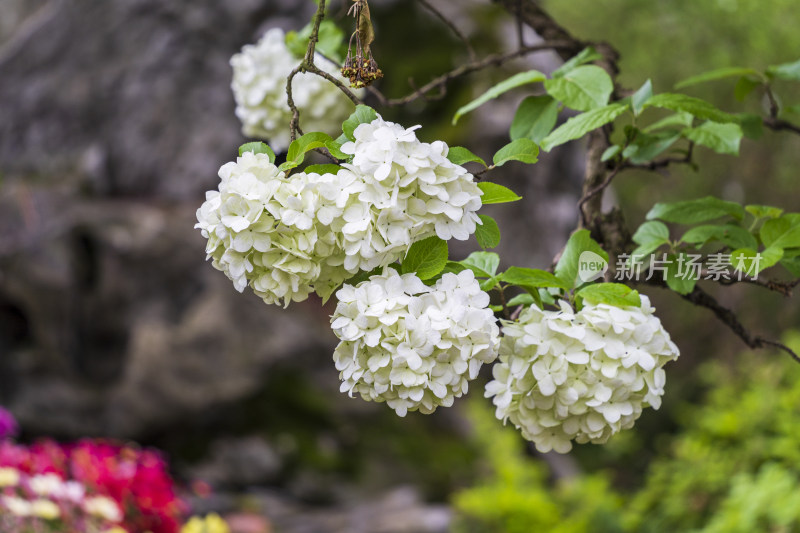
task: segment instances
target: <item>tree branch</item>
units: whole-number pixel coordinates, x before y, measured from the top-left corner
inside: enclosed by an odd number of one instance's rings
[[[475,52],[469,41],[463,33],[457,28],[453,22],[448,19],[445,15],[426,0],[416,0],[443,22],[464,45],[472,62],[476,61],[477,57]]]

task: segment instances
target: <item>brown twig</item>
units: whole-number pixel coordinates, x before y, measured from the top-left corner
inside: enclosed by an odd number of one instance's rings
[[[417,0],[421,4],[444,23],[452,32],[464,45],[469,55],[471,61],[476,61],[477,57],[475,51],[467,38],[457,27],[454,23],[450,20],[440,11],[434,6],[426,0]]]
[[[797,134],[800,134],[800,127],[794,124],[784,120],[773,117],[768,117],[763,120],[763,124],[768,128],[774,131],[790,131]]]

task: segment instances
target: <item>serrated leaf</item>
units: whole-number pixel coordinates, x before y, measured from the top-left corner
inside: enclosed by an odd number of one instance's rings
[[[447,157],[453,164],[460,165],[470,162],[477,162],[485,167],[487,166],[484,160],[466,148],[457,146],[455,147],[450,147],[448,152]]]
[[[378,118],[378,116],[375,110],[368,106],[364,105],[358,105],[353,113],[342,123],[342,130],[346,138],[352,141],[355,140],[353,131],[362,123],[369,123]]]
[[[670,289],[682,295],[688,294],[692,292],[697,282],[697,278],[693,277],[690,269],[686,269],[680,273],[682,262],[686,262],[686,254],[681,253],[680,257],[673,254],[667,256],[668,263],[666,265],[665,281]]]
[[[695,128],[689,128],[681,132],[683,136],[696,144],[704,146],[722,154],[738,155],[740,142],[743,134],[741,127],[737,124],[729,123],[724,124],[708,121]]]
[[[723,217],[729,215],[740,221],[744,215],[744,208],[737,203],[725,201],[715,197],[709,196],[703,198],[685,201],[665,203],[656,203],[646,215],[647,220],[658,219],[683,224],[694,224]]]
[[[675,88],[678,89],[706,82],[718,80],[732,77],[745,76],[762,76],[759,72],[751,68],[735,67],[724,67],[693,76],[685,79],[675,85]]]
[[[511,125],[509,134],[511,139],[528,138],[539,144],[552,130],[556,123],[558,115],[558,102],[551,97],[545,96],[529,96],[522,101],[517,109]]]
[[[547,77],[542,73],[535,70],[518,73],[492,87],[477,98],[457,110],[452,120],[454,126],[462,116],[470,112],[478,107],[508,91],[522,85],[544,81]]]
[[[650,78],[631,96],[631,104],[634,114],[638,116],[641,112],[645,103],[653,96],[652,84]]]
[[[530,164],[536,163],[538,159],[539,147],[531,139],[525,138],[519,138],[506,145],[496,152],[493,158],[494,166],[499,167],[509,161],[518,161]]]
[[[473,252],[465,259],[459,262],[463,266],[473,271],[477,277],[484,277],[491,278],[496,274],[500,261],[499,255],[492,252]]]
[[[800,81],[800,60],[794,62],[773,66],[767,67],[767,74],[772,77],[792,81]]]
[[[739,249],[731,252],[730,263],[733,268],[746,274],[752,277],[756,277],[762,271],[773,266],[782,259],[784,252],[783,248],[769,247],[760,253],[752,249]]]
[[[655,130],[668,127],[677,126],[681,129],[691,125],[694,119],[692,114],[684,112],[680,112],[670,115],[642,129],[645,133],[649,133]]]
[[[593,47],[590,46],[585,48],[580,52],[571,58],[556,70],[551,73],[554,78],[563,76],[577,67],[586,63],[602,59],[602,55],[596,51]]]
[[[508,188],[501,185],[489,182],[479,182],[478,186],[484,194],[481,197],[481,201],[483,205],[501,203],[513,202],[523,199]]]
[[[667,226],[661,222],[657,221],[648,221],[641,224],[631,239],[636,243],[641,245],[658,242],[657,243],[661,244],[669,242],[669,230]]]
[[[597,254],[607,262],[608,260],[608,255],[600,246],[597,242],[592,239],[588,230],[582,229],[574,232],[570,237],[555,268],[554,274],[560,279],[570,288],[574,287],[578,276],[580,255],[585,251],[589,251]]]
[[[616,307],[641,306],[641,300],[638,292],[625,285],[616,283],[594,283],[586,286],[577,292],[577,296],[581,297],[584,301],[594,305],[603,304],[611,305]]]
[[[561,279],[549,272],[543,270],[520,267],[511,267],[501,275],[501,281],[512,285],[529,288],[559,288],[569,290],[571,287]]]
[[[758,244],[754,236],[749,232],[741,227],[729,224],[723,225],[703,225],[694,227],[689,230],[681,237],[680,242],[696,245],[698,248],[710,242],[721,242],[732,249],[743,248],[756,248]]]
[[[602,107],[606,105],[613,90],[613,83],[606,71],[596,65],[583,65],[574,68],[560,76],[545,80],[544,85],[549,95],[560,101],[569,108],[581,111],[588,111]]]
[[[435,236],[416,242],[411,245],[401,265],[401,274],[415,272],[421,280],[425,280],[434,277],[444,269],[447,262],[448,254],[448,247],[447,242]]]
[[[796,247],[800,247],[800,223],[793,223],[791,219],[784,216],[768,220],[763,225],[759,233],[761,240],[765,247],[791,248]]]
[[[493,248],[497,246],[500,242],[501,236],[499,228],[496,221],[493,218],[486,215],[479,215],[482,224],[476,226],[475,236],[480,247],[484,249]]]
[[[604,107],[586,112],[571,118],[547,136],[541,143],[541,148],[548,152],[554,147],[565,143],[571,140],[578,139],[587,133],[613,121],[629,108],[626,104],[615,103]]]
[[[777,207],[761,205],[752,204],[745,206],[745,210],[756,218],[758,219],[763,218],[777,218],[783,213],[783,209]]]
[[[246,152],[252,152],[256,154],[263,153],[267,154],[269,158],[270,163],[274,163],[276,157],[274,151],[266,144],[262,142],[250,142],[244,144],[240,146],[238,150],[239,156],[241,156]]]
[[[689,113],[698,118],[710,120],[721,123],[736,123],[738,119],[734,116],[720,110],[708,102],[701,99],[681,94],[669,93],[662,93],[652,96],[644,106],[645,108],[654,107]]]

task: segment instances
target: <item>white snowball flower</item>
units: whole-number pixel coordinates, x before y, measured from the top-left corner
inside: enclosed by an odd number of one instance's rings
[[[267,31],[257,44],[245,45],[240,53],[233,56],[230,62],[233,69],[232,87],[237,106],[235,111],[243,126],[242,130],[245,135],[269,140],[273,150],[282,151],[289,147],[291,114],[288,104],[286,92],[287,77],[301,61],[290,53],[285,44],[284,30],[274,28]],[[300,112],[303,131],[318,131],[333,133],[340,130],[341,124],[353,111],[353,104],[336,86],[321,77],[311,73],[300,73],[293,78],[292,91],[295,104]],[[346,82],[334,63],[316,53],[314,62],[318,68]]]
[[[248,284],[267,303],[302,301],[315,291],[326,298],[350,274],[342,267],[344,256],[337,244],[336,236],[330,226],[332,219],[341,215],[337,197],[328,198],[320,194],[324,187],[347,188],[347,184],[339,186],[337,175],[326,175],[297,173],[287,178],[265,155],[246,152],[235,161],[223,165],[218,173],[221,179],[218,191],[207,192],[206,201],[197,212],[197,226],[208,240],[206,251],[214,267],[224,272],[241,293]]]
[[[497,418],[510,421],[542,452],[555,451],[565,454],[572,448],[571,440],[581,443],[605,443],[611,435],[632,426],[644,407],[660,408],[665,382],[664,364],[678,357],[679,351],[653,312],[648,298],[642,294],[640,307],[619,308],[607,305],[587,305],[576,313],[562,300],[560,311],[544,311],[533,305],[523,312],[517,322],[502,321],[504,336],[501,342],[499,361],[493,368],[494,380],[486,385],[486,397],[493,397]]]
[[[337,293],[339,302],[332,318],[332,327],[340,342],[334,353],[334,360],[342,381],[341,390],[350,394],[357,392],[367,401],[384,401],[401,416],[414,409],[428,415],[439,406],[451,406],[455,398],[467,392],[468,382],[476,377],[482,364],[491,362],[496,358],[499,341],[499,329],[492,311],[488,309],[489,296],[481,290],[471,271],[466,270],[458,274],[447,273],[430,288],[414,274],[401,275],[387,267],[381,275],[376,275],[354,287],[346,284]]]

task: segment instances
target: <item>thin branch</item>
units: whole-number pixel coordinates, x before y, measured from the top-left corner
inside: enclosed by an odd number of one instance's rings
[[[583,219],[583,226],[588,228],[590,220],[587,219],[588,215],[584,209],[585,204],[608,187],[616,175],[622,170],[623,166],[616,166],[606,177],[602,183],[591,189],[582,196],[578,203],[579,210]]]
[[[467,50],[471,61],[476,61],[477,57],[474,50],[466,36],[456,27],[454,23],[447,18],[444,14],[426,0],[417,0],[421,4],[444,23],[464,45]]]
[[[404,97],[392,99],[385,99],[384,105],[393,106],[405,105],[413,101],[424,97],[432,90],[443,87],[453,79],[493,66],[499,66],[511,60],[533,53],[550,50],[558,50],[572,47],[572,43],[564,41],[552,41],[526,47],[504,54],[494,54],[487,56],[480,60],[464,64],[436,78]]]
[[[775,131],[790,131],[797,134],[800,134],[800,127],[787,121],[772,117],[770,117],[763,120],[764,125],[768,128]]]
[[[763,348],[765,346],[772,346],[781,349],[791,356],[796,362],[800,363],[800,357],[792,350],[788,347],[778,342],[767,339],[760,336],[754,335],[747,330],[732,311],[718,303],[715,298],[696,286],[691,294],[681,296],[686,300],[696,305],[707,308],[713,312],[717,318],[727,326],[749,347],[753,349]]]
[[[797,279],[790,282],[784,282],[767,279],[758,279],[744,274],[741,279],[737,278],[723,279],[718,280],[718,284],[726,286],[738,283],[747,283],[757,285],[773,292],[776,292],[786,297],[791,297],[794,288],[800,285],[800,278]],[[705,271],[701,271],[701,276],[702,276]]]

